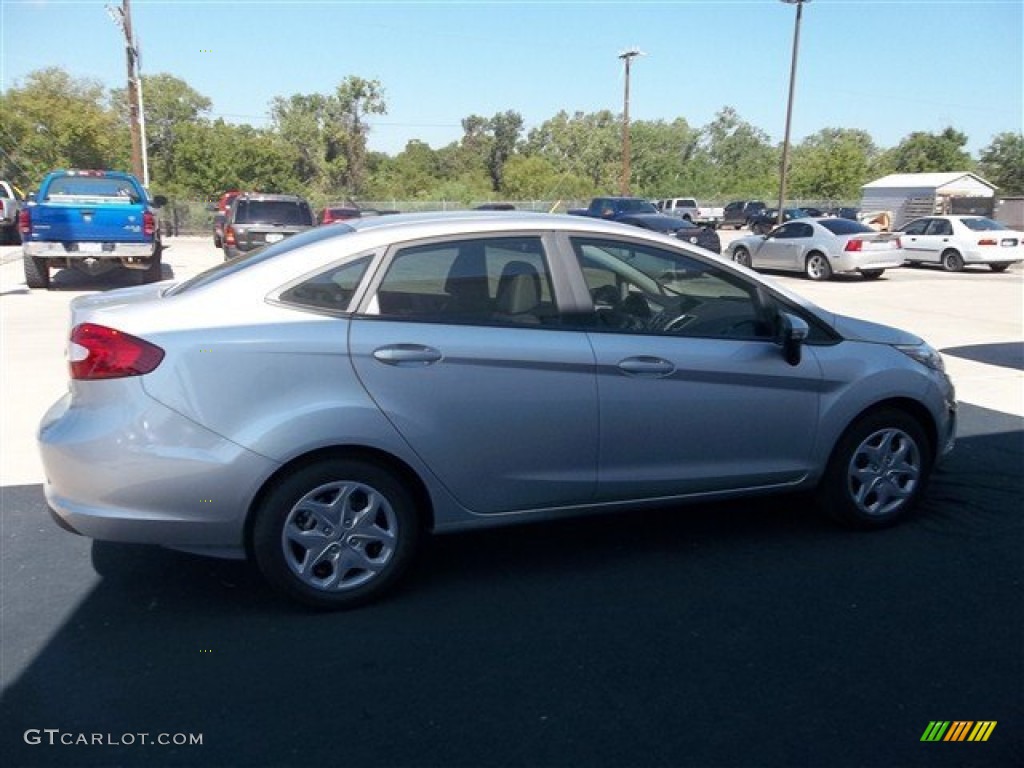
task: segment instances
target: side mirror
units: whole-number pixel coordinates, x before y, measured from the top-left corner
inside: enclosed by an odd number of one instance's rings
[[[779,331],[775,342],[780,345],[786,362],[792,366],[796,366],[800,364],[802,357],[802,345],[807,338],[810,330],[808,324],[801,318],[783,311],[779,316]]]
[[[166,196],[161,195],[157,195],[152,198],[151,202],[153,206],[158,208],[166,205],[168,201]]]

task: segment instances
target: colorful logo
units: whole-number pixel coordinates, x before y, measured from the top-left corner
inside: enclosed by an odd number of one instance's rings
[[[953,741],[957,742],[970,741],[975,742],[988,741],[998,721],[930,721],[920,740],[932,742],[937,741]]]

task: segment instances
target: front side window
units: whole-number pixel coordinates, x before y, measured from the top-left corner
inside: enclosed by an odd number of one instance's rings
[[[771,233],[772,237],[779,239],[789,239],[801,237],[809,237],[812,233],[809,226],[795,222],[791,222],[783,225],[777,228]]]
[[[548,267],[540,237],[494,237],[441,242],[403,248],[397,251],[368,309],[368,314],[430,322],[494,325],[536,325],[555,322],[557,315]]]
[[[724,271],[682,254],[645,244],[590,238],[572,238],[572,245],[594,304],[594,330],[701,337],[770,338],[773,334],[773,324],[770,311],[759,301],[756,286]]]

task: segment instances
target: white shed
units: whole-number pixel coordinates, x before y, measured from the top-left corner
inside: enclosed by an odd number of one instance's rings
[[[889,212],[893,229],[898,229],[911,219],[928,215],[956,213],[991,215],[994,208],[996,186],[972,172],[956,172],[891,174],[862,186],[861,210],[866,214],[876,212]]]

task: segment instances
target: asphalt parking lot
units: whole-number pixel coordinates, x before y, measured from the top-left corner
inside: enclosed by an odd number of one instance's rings
[[[315,615],[292,609],[272,596],[248,566],[147,548],[93,543],[58,530],[45,515],[33,435],[39,417],[66,387],[63,354],[70,298],[127,282],[59,272],[51,292],[27,290],[16,248],[0,247],[0,526],[0,673],[0,760],[5,765],[229,765],[476,766],[1019,765],[1024,749],[1024,617],[1020,599],[1024,573],[1024,275],[1019,264],[1005,274],[903,268],[870,283],[849,277],[821,284],[783,275],[776,278],[826,308],[913,330],[942,350],[962,402],[958,449],[937,476],[919,516],[891,531],[854,535],[823,522],[802,496],[692,507],[453,536],[434,541],[407,587],[385,602],[348,614]],[[165,255],[165,277],[184,278],[219,261],[210,238],[173,238]],[[925,743],[921,734],[933,720],[997,722],[985,743]],[[148,744],[160,734],[202,734],[202,745]],[[45,729],[57,729],[57,744],[47,743]]]

